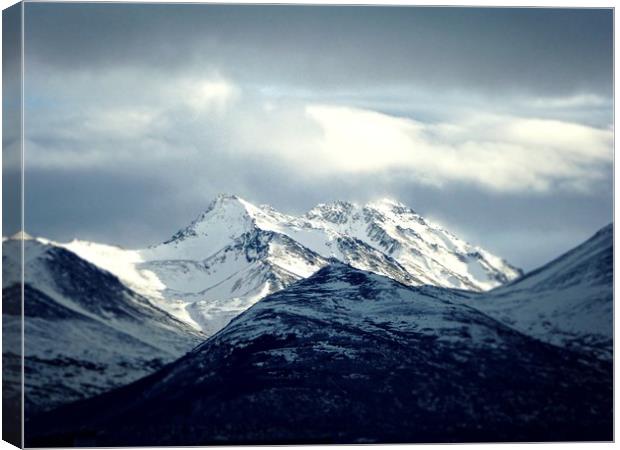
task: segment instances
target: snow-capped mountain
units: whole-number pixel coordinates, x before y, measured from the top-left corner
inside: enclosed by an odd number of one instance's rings
[[[612,364],[532,339],[456,299],[465,294],[441,288],[409,287],[391,279],[334,262],[313,275],[263,299],[187,355],[149,377],[99,397],[70,405],[36,419],[26,433],[26,446],[91,446],[323,443],[612,440],[613,433]]]
[[[613,225],[609,224],[584,243],[540,268],[513,282],[497,288],[478,297],[474,296],[470,304],[516,329],[546,342],[597,355],[602,358],[611,359],[613,355]]]
[[[155,306],[147,299],[128,288],[115,276],[84,260],[68,250],[43,240],[28,238],[24,240],[25,275],[24,292],[24,316],[25,395],[27,416],[69,402],[95,395],[115,387],[126,384],[150,373],[187,352],[204,339],[204,335]],[[14,344],[3,348],[3,360],[7,369],[4,374],[13,381],[12,390],[19,392],[19,375],[10,371],[20,371],[21,300],[19,247],[23,241],[16,239],[4,239],[3,247],[3,337]]]
[[[360,269],[387,276],[408,285],[432,284],[438,286],[482,291],[514,279],[522,272],[481,248],[468,244],[442,228],[429,222],[402,204],[387,199],[362,206],[346,202],[319,205],[301,217],[283,214],[268,206],[256,206],[234,195],[220,195],[189,225],[161,244],[140,250],[124,250],[116,247],[79,241],[68,243],[65,247],[104,269],[116,274],[129,286],[178,318],[210,335],[222,328],[228,321],[262,298],[314,273],[334,258]]]

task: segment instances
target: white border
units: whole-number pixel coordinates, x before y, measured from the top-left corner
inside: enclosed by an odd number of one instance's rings
[[[615,8],[616,1],[609,1],[592,0],[588,2],[572,0],[538,2],[534,0],[508,1],[472,1],[465,4],[461,1],[452,0],[432,1],[427,0],[422,2],[406,0],[374,1],[346,0],[331,1],[327,0],[301,1],[297,0],[281,1],[239,0],[228,0],[224,2],[213,0],[197,2],[190,2],[179,0],[133,0],[131,3],[192,3],[263,4],[323,4],[358,5],[440,6],[470,6],[493,7],[547,7],[556,8],[560,7],[577,8]],[[435,444],[431,445],[423,444],[374,445],[369,448],[439,449],[457,446],[469,449],[486,449],[498,447],[508,450],[530,449],[534,446],[548,448],[556,450],[565,449],[599,449],[616,447],[616,443],[558,443],[550,444],[543,443],[539,444]],[[24,95],[24,20],[25,12],[22,4],[22,191],[22,212],[21,224],[24,229],[24,178],[23,165],[24,151],[23,147],[24,119],[23,103]],[[614,99],[615,101],[615,76],[618,62],[615,56],[620,44],[620,40],[615,32],[615,9],[614,11]],[[248,446],[240,448],[256,450],[278,449],[283,447],[271,446]],[[17,0],[0,0],[0,6],[3,10],[17,3]],[[614,225],[617,219],[616,215],[618,198],[616,189],[614,176]],[[320,445],[314,446],[296,446],[297,448],[326,449],[334,446]],[[16,448],[6,442],[0,440],[0,450]],[[620,259],[618,252],[614,252],[614,266],[618,267]],[[614,413],[618,400],[618,391],[614,388]],[[359,445],[339,445],[341,449],[359,448]],[[614,431],[618,429],[618,414],[614,414]],[[618,110],[618,105],[614,102],[614,128]],[[620,282],[614,275],[614,294]],[[614,386],[617,386],[616,380],[617,374],[614,356]],[[80,0],[61,0],[68,3],[85,3]],[[618,342],[618,330],[614,328],[614,342]],[[2,42],[2,26],[0,20],[0,49]],[[22,359],[24,342],[22,316]],[[188,447],[164,447],[168,449],[182,449]],[[28,2],[44,2],[47,0],[28,0]],[[22,397],[23,395],[23,363],[22,365]],[[140,447],[144,449],[159,448],[163,447]],[[0,61],[0,85],[1,81],[1,59]],[[114,1],[120,3],[130,3],[126,1]],[[2,117],[2,112],[0,107],[0,124]],[[614,249],[616,242],[614,229]],[[614,301],[614,320],[616,310]],[[0,183],[0,197],[2,192],[2,188]],[[3,214],[0,209],[0,221]],[[22,279],[23,277],[23,259],[22,261]],[[2,134],[0,126],[0,142]],[[614,174],[616,167],[614,158]],[[615,138],[614,140],[614,155],[615,153]],[[22,428],[22,443],[23,441],[23,426]],[[101,1],[100,3],[113,3]],[[225,449],[229,447],[219,447]]]

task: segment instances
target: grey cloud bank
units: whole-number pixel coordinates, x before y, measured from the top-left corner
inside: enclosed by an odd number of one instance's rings
[[[232,78],[265,83],[301,85],[313,90],[318,87],[367,88],[369,83],[385,87],[395,83],[422,82],[430,86],[445,85],[457,90],[465,86],[502,94],[508,90],[532,92],[545,96],[585,91],[607,96],[612,90],[612,15],[610,10],[385,7],[180,5],[66,4],[28,4],[27,15],[29,28],[26,44],[33,59],[62,70],[96,71],[114,64],[146,67],[168,73],[181,73],[188,68],[225,67]]]
[[[331,199],[364,201],[377,196],[394,196],[467,238],[528,269],[558,255],[612,220],[612,15],[610,10],[180,5],[80,4],[28,4],[26,8],[26,225],[29,232],[61,240],[77,237],[131,246],[147,245],[163,240],[199,213],[217,192],[231,192],[296,214]]]

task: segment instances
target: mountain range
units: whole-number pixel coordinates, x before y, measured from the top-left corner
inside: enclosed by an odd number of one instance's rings
[[[263,299],[230,322],[225,328],[185,356],[145,379],[90,400],[72,404],[33,420],[29,446],[65,446],[273,444],[408,442],[462,442],[612,440],[613,433],[612,363],[534,339],[457,300],[459,294],[406,286],[392,279],[333,262],[306,279]]]
[[[468,244],[443,228],[430,222],[401,203],[386,199],[362,206],[342,201],[318,205],[302,216],[283,214],[268,206],[256,206],[235,195],[221,194],[198,217],[163,243],[139,250],[125,250],[117,247],[79,241],[61,245],[94,264],[115,274],[132,289],[150,299],[161,308],[209,336],[222,328],[234,317],[262,298],[314,273],[327,264],[333,258],[359,269],[383,275],[412,286],[428,284],[442,287],[484,291],[514,279],[523,274],[520,270],[482,248]]]
[[[613,351],[613,228],[610,224],[580,246],[528,275],[481,248],[467,243],[398,202],[386,199],[361,205],[341,201],[317,206],[299,217],[281,213],[268,206],[256,206],[234,195],[219,195],[194,221],[160,244],[137,250],[78,240],[66,244],[33,237],[25,239],[25,335],[27,443],[31,445],[196,445],[213,443],[400,442],[609,439],[611,418],[611,362]],[[20,326],[19,269],[14,257],[19,239],[3,239],[3,331],[16,333]],[[19,369],[17,352],[3,349],[5,367]],[[20,379],[9,371],[9,381]]]

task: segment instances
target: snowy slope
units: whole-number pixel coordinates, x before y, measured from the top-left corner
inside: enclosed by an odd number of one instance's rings
[[[516,329],[550,343],[595,354],[603,358],[611,359],[613,355],[613,225],[610,224],[599,231],[591,238],[579,246],[540,268],[513,282],[472,299],[470,304]]]
[[[24,301],[25,311],[26,415],[72,401],[98,394],[146,375],[190,350],[203,339],[203,335],[150,303],[150,301],[127,288],[116,276],[104,271],[65,249],[40,240],[28,239],[24,241],[25,253],[25,278]],[[21,324],[21,294],[16,247],[22,244],[18,239],[3,240],[3,330],[6,336],[19,335]],[[3,360],[14,361],[19,358],[19,349],[4,347]]]
[[[168,241],[142,250],[124,250],[117,247],[78,241],[63,245],[83,258],[117,275],[132,289],[149,298],[159,306],[195,328],[211,334],[222,328],[228,321],[263,297],[310,275],[326,265],[328,259],[334,258],[358,268],[389,277],[408,285],[428,284],[479,291],[488,289],[515,278],[521,273],[502,260],[479,248],[466,243],[442,228],[430,223],[402,204],[389,200],[380,201],[361,206],[345,202],[319,205],[301,217],[283,214],[268,206],[256,206],[234,195],[220,195],[191,224],[175,233]]]
[[[103,396],[68,406],[38,419],[26,433],[27,446],[87,444],[96,446],[321,443],[604,440],[612,439],[612,364],[537,341],[454,299],[462,294],[449,290],[408,287],[393,280],[335,262],[307,278],[258,302],[189,354],[151,376]]]
[[[185,302],[187,315],[208,335],[213,334],[226,325],[230,319],[242,312],[268,294],[277,291],[302,278],[309,276],[327,263],[325,259],[300,245],[286,236],[269,231],[254,229],[235,238],[228,244],[200,262],[183,260],[155,260],[142,264],[141,267],[156,274],[167,287],[163,292],[165,298]]]

